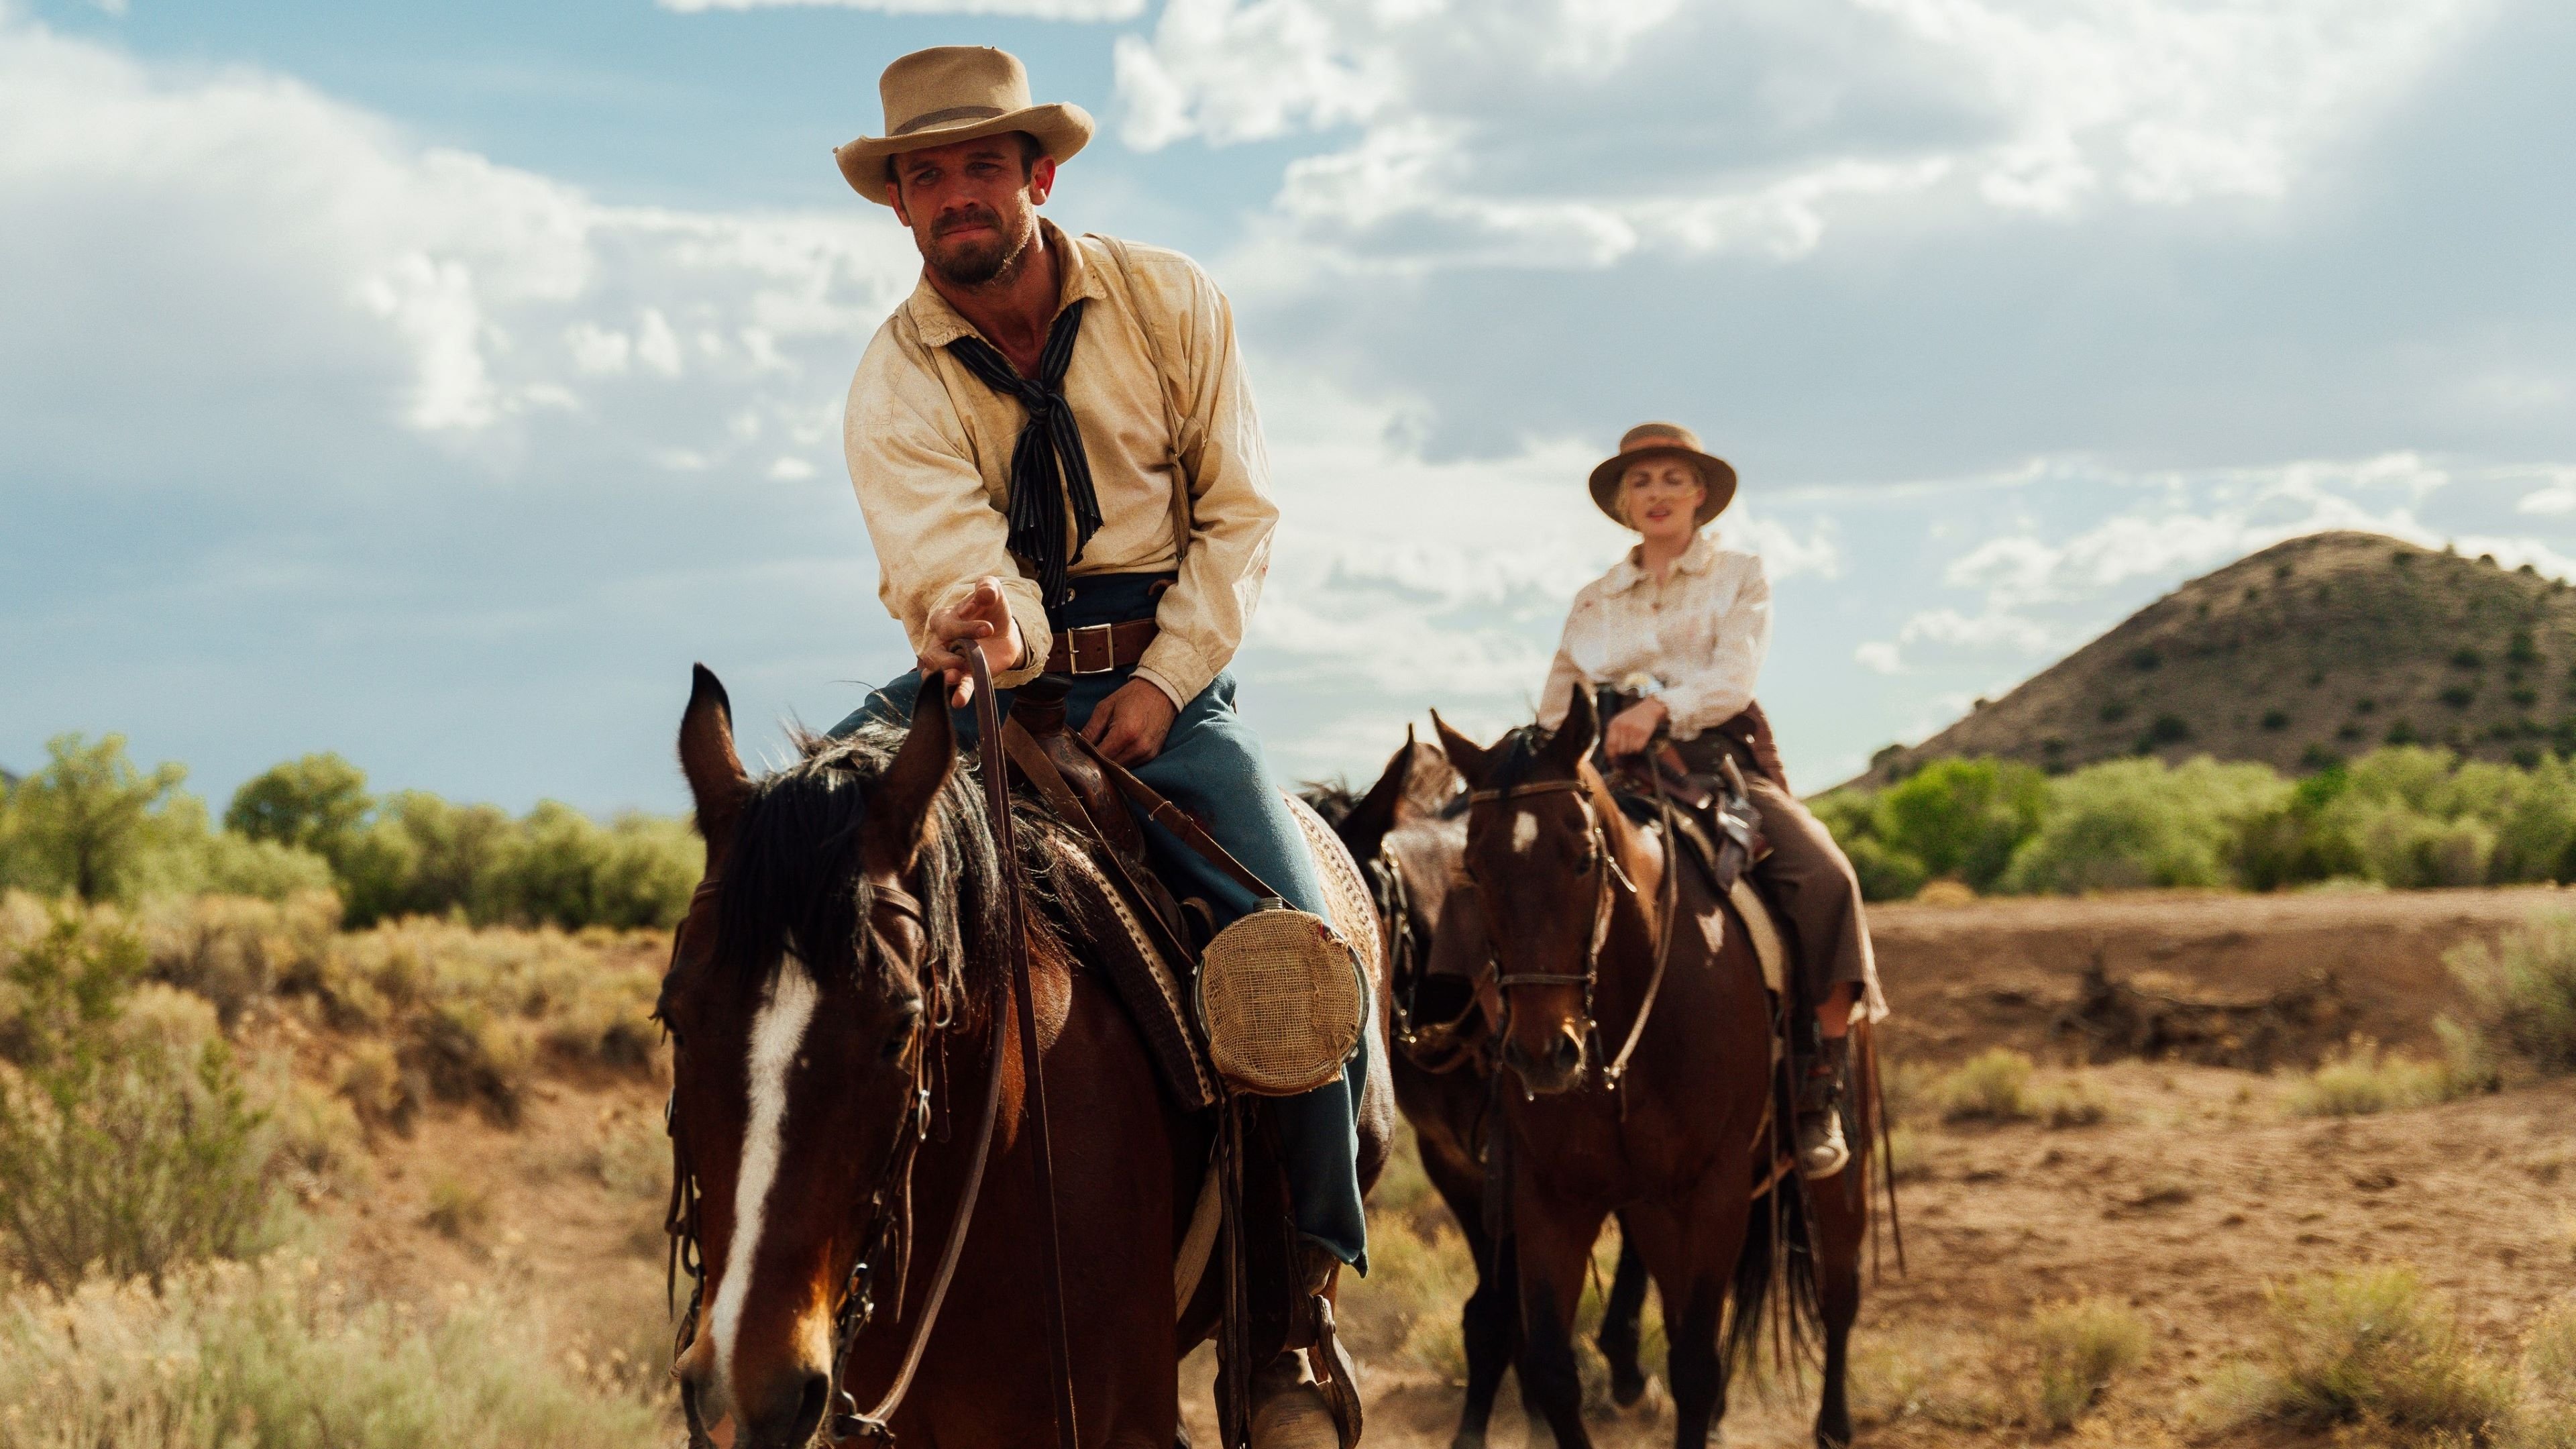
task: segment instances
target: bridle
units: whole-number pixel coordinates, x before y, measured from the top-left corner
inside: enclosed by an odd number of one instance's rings
[[[908,1271],[911,1239],[911,1168],[932,1127],[930,1045],[954,1029],[957,1020],[944,996],[908,1046],[911,1088],[887,1155],[871,1185],[859,1250],[836,1305],[834,1352],[829,1382],[838,1396],[823,1419],[830,1443],[866,1441],[893,1446],[892,1417],[908,1393],[953,1278],[980,1194],[998,1114],[1007,1048],[997,1009],[984,1100],[966,1177],[936,1271],[894,1377],[879,1403],[863,1414],[840,1384],[856,1340],[876,1317],[880,1282],[891,1282],[899,1296]],[[961,642],[959,649],[972,663],[988,816],[1005,874],[1015,996],[1042,1214],[1052,1384],[1059,1443],[1071,1449],[1075,1435],[1041,1068],[1037,1044],[1020,877],[1008,812],[1007,781],[999,751],[1000,719],[982,649]],[[674,1155],[674,1184],[665,1226],[671,1240],[665,1293],[682,1269],[692,1278],[692,1297],[676,1338],[675,1354],[693,1342],[703,1302],[704,1268],[699,1233],[697,1187],[676,1114],[676,1085],[665,1112]],[[912,922],[925,940],[930,939],[921,901],[900,886],[875,882],[870,888],[869,931],[882,939],[880,913]],[[682,1394],[690,1449],[714,1449],[691,1394]],[[697,888],[691,907],[721,884],[712,873]],[[940,980],[935,956],[924,979]]]
[[[1596,879],[1582,972],[1508,972],[1497,970],[1494,982],[1503,994],[1506,1035],[1509,1029],[1510,989],[1516,986],[1580,986],[1582,993],[1581,1035],[1588,1057],[1594,1054],[1599,1035],[1596,1008],[1600,957],[1613,919],[1613,880],[1634,896],[1638,888],[1619,865],[1589,783],[1578,775],[1574,778],[1528,782],[1471,790],[1470,806],[1555,793],[1572,794],[1583,813]],[[1618,1053],[1601,1068],[1602,1086],[1615,1092],[1620,1086],[1656,1003],[1669,959],[1674,915],[1678,904],[1679,852],[1670,799],[1658,774],[1655,789],[1664,831],[1663,899],[1655,930],[1654,963],[1647,989]]]

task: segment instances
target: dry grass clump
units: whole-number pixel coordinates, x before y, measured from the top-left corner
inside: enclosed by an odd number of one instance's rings
[[[2091,1126],[2106,1120],[2112,1109],[2107,1093],[2089,1077],[2079,1076],[2051,1085],[2034,1085],[2035,1064],[2029,1054],[1998,1046],[1971,1058],[1939,1080],[1928,1093],[1947,1122],[1987,1122],[2040,1121],[2051,1127]]]
[[[2475,1005],[2478,1025],[2547,1074],[2576,1071],[2576,915],[2547,910],[2533,915],[2522,927],[2501,937],[2493,949],[2476,942],[2464,943],[2445,954],[2445,964]]]
[[[2031,1117],[2030,1084],[2035,1064],[2025,1052],[1997,1046],[1972,1058],[1942,1078],[1932,1092],[1946,1121],[2014,1121]]]
[[[122,1449],[279,1449],[317,1444],[349,1449],[438,1449],[457,1444],[506,1444],[531,1449],[584,1449],[597,1444],[653,1442],[667,1436],[666,1412],[630,1392],[607,1391],[596,1368],[555,1351],[538,1325],[505,1312],[496,1298],[462,1298],[440,1313],[422,1314],[379,1303],[358,1303],[312,1261],[273,1257],[252,1263],[220,1263],[173,1272],[157,1295],[143,1284],[91,1280],[62,1296],[29,1289],[0,1300],[0,1444],[118,1446]]]
[[[2029,1387],[2033,1417],[2048,1430],[2064,1431],[2084,1416],[2118,1375],[2143,1362],[2148,1345],[2148,1330],[2142,1319],[2124,1304],[2098,1296],[2035,1307],[2024,1332],[2035,1361]]]
[[[445,1237],[461,1241],[478,1237],[489,1224],[491,1212],[488,1194],[482,1189],[450,1176],[442,1176],[432,1183],[422,1222]]]
[[[2395,1266],[2302,1276],[2268,1289],[2264,1345],[2254,1362],[2234,1366],[2205,1388],[2198,1415],[2213,1429],[2266,1419],[2311,1428],[2347,1423],[2382,1427],[2393,1434],[2486,1438],[2509,1425],[2517,1391],[2512,1372],[2466,1346],[2450,1306],[2425,1289],[2412,1267]]]
[[[2339,1052],[2330,1052],[2313,1072],[2294,1080],[2284,1097],[2284,1108],[2293,1115],[2314,1117],[2363,1115],[2435,1104],[2482,1089],[2481,1073],[2471,1066],[2429,1062],[2398,1053],[2382,1053],[2376,1041],[2358,1037]]]
[[[156,899],[141,910],[138,922],[145,940],[152,978],[212,1001],[228,1031],[250,1007],[273,996],[281,982],[311,976],[331,949],[342,917],[338,896],[325,891],[301,893],[280,904],[246,897],[205,896]]]
[[[2515,1449],[2576,1449],[2576,1299],[2568,1299],[2543,1312],[2527,1334],[2521,1363],[2524,1392],[2522,1411],[2510,1441]]]

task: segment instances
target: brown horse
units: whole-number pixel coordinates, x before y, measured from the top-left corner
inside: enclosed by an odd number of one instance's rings
[[[1396,1028],[1390,1071],[1398,1106],[1413,1127],[1423,1168],[1455,1219],[1476,1263],[1478,1284],[1461,1308],[1461,1334],[1467,1366],[1464,1402],[1452,1449],[1481,1449],[1503,1375],[1522,1348],[1515,1260],[1489,1232],[1485,1143],[1496,1099],[1495,1060],[1475,990],[1488,956],[1486,926],[1473,888],[1460,872],[1467,839],[1459,777],[1437,748],[1409,739],[1361,796],[1320,788],[1307,796],[1330,821],[1372,884],[1383,937],[1382,1013]],[[1645,1390],[1637,1355],[1645,1271],[1633,1244],[1624,1240],[1597,1342],[1610,1366],[1613,1400],[1632,1404]]]
[[[1801,1321],[1821,1307],[1826,1341],[1825,1385],[1815,1436],[1821,1445],[1847,1444],[1851,1433],[1843,1386],[1845,1337],[1858,1305],[1857,1250],[1866,1222],[1864,1158],[1815,1196],[1823,1271],[1805,1254],[1809,1199],[1793,1172],[1757,1198],[1756,1185],[1774,1179],[1776,1084],[1769,1002],[1744,924],[1693,868],[1676,868],[1676,908],[1665,919],[1662,893],[1670,860],[1659,834],[1632,824],[1589,759],[1598,729],[1591,700],[1578,690],[1569,716],[1553,734],[1526,727],[1488,750],[1439,723],[1443,749],[1473,790],[1463,861],[1484,905],[1503,990],[1502,1060],[1522,1090],[1506,1093],[1508,1200],[1525,1322],[1520,1381],[1564,1447],[1589,1445],[1569,1337],[1592,1245],[1605,1216],[1617,1211],[1664,1303],[1678,1446],[1700,1449],[1723,1414],[1728,1371],[1758,1344],[1777,1263]],[[1659,945],[1670,953],[1642,1030]],[[1634,1032],[1634,1050],[1620,1081],[1604,1080]]]

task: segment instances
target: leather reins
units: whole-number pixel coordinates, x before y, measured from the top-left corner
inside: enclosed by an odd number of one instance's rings
[[[1551,972],[1501,972],[1497,961],[1496,987],[1505,992],[1519,985],[1578,985],[1583,991],[1583,1038],[1588,1045],[1599,1036],[1595,1011],[1600,955],[1607,939],[1613,912],[1612,882],[1614,878],[1634,895],[1637,889],[1618,863],[1588,783],[1579,777],[1471,790],[1469,803],[1502,802],[1549,793],[1571,793],[1581,807],[1596,862],[1597,887],[1588,928],[1584,969],[1580,974]],[[1658,998],[1668,966],[1674,920],[1678,906],[1679,839],[1674,826],[1670,797],[1658,772],[1653,781],[1664,838],[1663,898],[1656,925],[1653,965],[1644,996],[1618,1052],[1602,1069],[1603,1086],[1615,1092],[1620,1086]]]
[[[1071,1374],[1044,1074],[1036,1025],[1021,868],[1011,823],[1001,719],[987,661],[974,640],[958,640],[949,649],[967,658],[974,689],[979,761],[988,820],[1005,878],[1006,934],[1011,955],[1012,985],[1039,1213],[1044,1305],[1054,1415],[1060,1449],[1075,1449],[1078,1439]],[[965,1186],[938,1269],[896,1375],[882,1401],[868,1413],[839,1415],[831,1422],[835,1442],[862,1436],[890,1445],[895,1441],[889,1421],[908,1391],[951,1282],[977,1202],[997,1117],[1005,1050],[996,1024],[983,1112]],[[834,1374],[871,1310],[859,1274],[868,1265],[860,1263],[842,1309],[846,1326]],[[927,1127],[927,1094],[923,1094],[911,1141],[916,1148]],[[925,680],[924,688],[945,688],[940,681]]]

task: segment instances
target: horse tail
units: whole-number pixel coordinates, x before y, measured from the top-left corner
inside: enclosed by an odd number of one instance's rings
[[[1761,1134],[1762,1176],[1771,1185],[1756,1198],[1734,1269],[1729,1322],[1723,1350],[1730,1377],[1754,1366],[1767,1335],[1780,1368],[1809,1359],[1821,1345],[1822,1312],[1812,1211],[1805,1182],[1794,1165],[1794,1086],[1785,1063],[1772,1074],[1773,1101],[1769,1129]]]

